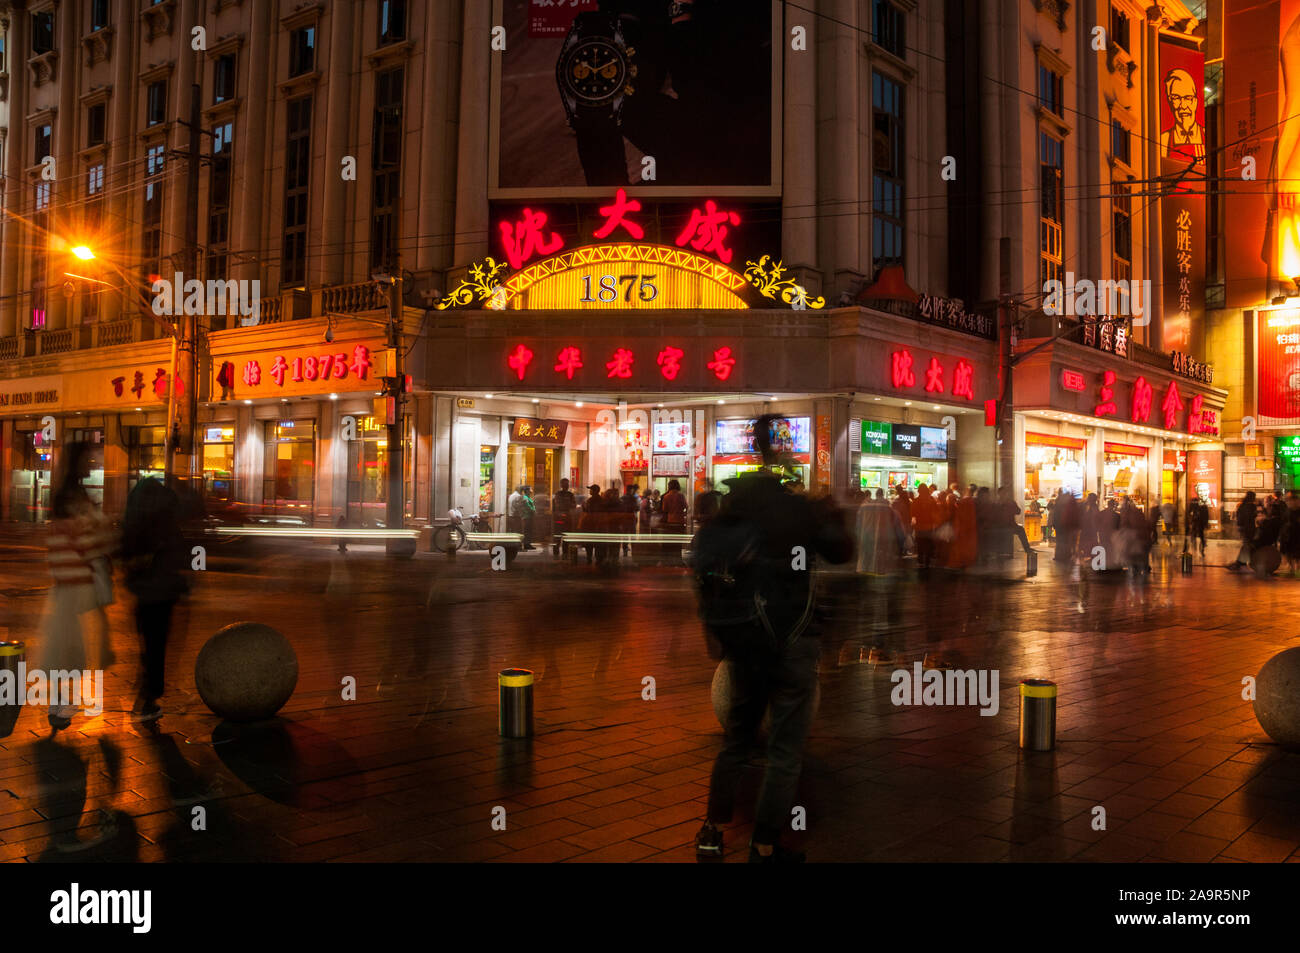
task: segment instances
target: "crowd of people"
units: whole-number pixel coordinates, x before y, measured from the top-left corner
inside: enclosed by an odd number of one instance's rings
[[[1232,572],[1252,568],[1261,575],[1267,575],[1277,570],[1285,558],[1290,572],[1294,576],[1300,568],[1300,491],[1293,489],[1284,497],[1277,493],[1270,493],[1261,504],[1253,491],[1248,491],[1236,511],[1234,521],[1242,545],[1236,557],[1226,568]]]

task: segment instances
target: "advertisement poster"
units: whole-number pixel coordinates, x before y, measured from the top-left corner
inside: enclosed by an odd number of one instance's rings
[[[721,420],[716,421],[714,453],[714,462],[753,462],[757,455],[753,438],[755,419]],[[791,418],[778,418],[771,423],[771,446],[774,451],[805,458],[799,462],[808,462],[807,458],[811,451],[811,417],[795,417]],[[740,458],[732,460],[724,459],[728,457]]]
[[[691,424],[688,420],[680,422],[656,423],[652,426],[653,435],[653,448],[655,453],[687,453],[691,448]]]
[[[919,457],[921,445],[921,427],[913,425],[894,424],[892,428],[892,454],[901,457]]]
[[[948,460],[947,428],[920,427],[920,459],[935,460]]]
[[[639,0],[579,0],[500,0],[506,37],[505,50],[494,56],[492,147],[495,195],[584,194],[599,187],[636,185],[643,188],[698,189],[728,187],[769,194],[779,191],[779,79],[780,46],[775,42],[773,6],[765,0],[714,0],[697,3],[646,3]]]
[[[1300,309],[1260,311],[1258,318],[1258,399],[1259,423],[1263,426],[1300,426]]]
[[[1192,493],[1201,497],[1210,509],[1212,519],[1220,519],[1220,513],[1222,486],[1222,451],[1189,451],[1187,464]]]
[[[824,488],[829,488],[831,481],[831,424],[829,415],[817,415],[816,421],[817,429],[817,442],[816,465],[814,472],[814,480],[817,486]]]
[[[1163,285],[1165,289],[1161,350],[1199,353],[1204,324],[1205,274],[1205,204],[1203,183],[1207,170],[1204,89],[1204,57],[1201,52],[1166,39],[1160,42],[1161,93],[1159,146],[1162,176],[1174,183],[1172,193],[1161,199]]]
[[[891,424],[884,422],[863,420],[861,431],[861,453],[877,455],[888,455],[891,451],[892,445]]]

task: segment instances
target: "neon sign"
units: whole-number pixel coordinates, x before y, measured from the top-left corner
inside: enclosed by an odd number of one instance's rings
[[[656,353],[655,365],[662,377],[674,381],[685,368],[686,350],[673,345],[666,345]],[[604,364],[607,379],[628,379],[633,376],[636,358],[633,349],[620,346],[615,349]],[[553,372],[569,381],[574,380],[576,373],[585,366],[581,348],[567,344],[557,352]],[[726,381],[739,363],[730,346],[723,346],[713,350],[705,366],[719,381]],[[535,357],[534,352],[522,343],[517,345],[506,355],[506,365],[519,381],[524,380]]]
[[[1086,381],[1083,373],[1067,369],[1062,371],[1061,382],[1063,388],[1069,390],[1076,392],[1083,392],[1086,388]]]
[[[891,353],[890,368],[890,379],[893,387],[900,390],[916,386],[917,382],[914,357],[910,349],[904,348]],[[974,367],[966,358],[959,358],[953,368],[952,396],[974,400]],[[928,393],[943,393],[945,369],[941,360],[932,355],[924,371],[924,390]]]
[[[1135,423],[1144,423],[1149,420],[1152,407],[1153,389],[1143,376],[1139,376],[1134,383],[1131,404],[1131,420]]]
[[[1113,399],[1113,386],[1116,382],[1116,375],[1114,371],[1106,370],[1103,376],[1103,381],[1099,388],[1098,401],[1094,410],[1094,415],[1100,417],[1116,413],[1117,407]]]

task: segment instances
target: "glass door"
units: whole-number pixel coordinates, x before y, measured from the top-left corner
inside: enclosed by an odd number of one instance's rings
[[[263,498],[263,510],[268,515],[310,525],[313,518],[316,455],[315,438],[316,420],[266,421],[265,428],[265,456]]]

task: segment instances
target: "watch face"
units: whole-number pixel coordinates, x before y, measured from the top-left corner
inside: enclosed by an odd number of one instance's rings
[[[611,102],[629,80],[627,60],[622,50],[606,38],[592,38],[581,41],[563,55],[557,67],[558,76],[565,89],[577,98],[579,105],[594,106]]]

